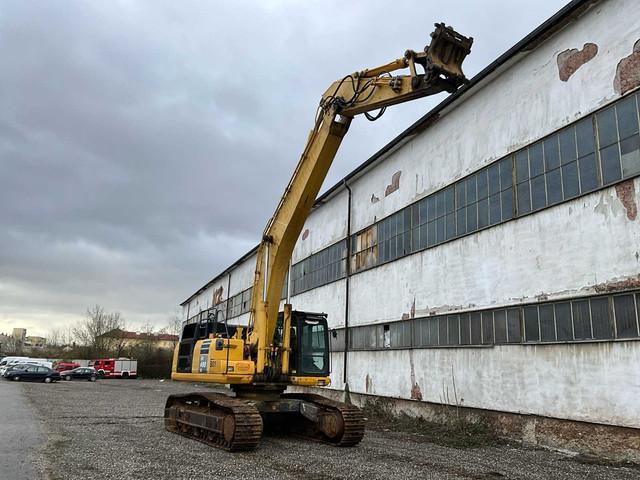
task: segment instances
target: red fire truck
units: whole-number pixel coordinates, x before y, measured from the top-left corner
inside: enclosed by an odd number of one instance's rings
[[[99,375],[108,378],[137,378],[137,359],[119,358],[116,359],[112,358],[110,359],[98,359],[90,362],[90,365],[97,371]]]

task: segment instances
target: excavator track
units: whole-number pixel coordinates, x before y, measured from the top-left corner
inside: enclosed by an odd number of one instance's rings
[[[233,398],[221,393],[205,393],[178,395],[171,395],[167,400],[165,408],[165,428],[169,431],[230,452],[254,450],[262,437],[263,425],[261,415],[253,405],[245,400]]]
[[[292,394],[283,394],[282,399],[298,399],[312,404],[318,407],[324,412],[335,416],[339,419],[335,436],[330,437],[322,433],[316,428],[310,428],[296,432],[298,436],[341,447],[349,447],[357,445],[363,438],[365,430],[365,420],[362,411],[357,407],[343,402],[335,401],[319,395],[311,394],[296,393]]]

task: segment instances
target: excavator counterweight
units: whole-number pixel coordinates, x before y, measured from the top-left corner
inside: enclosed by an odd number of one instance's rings
[[[326,314],[296,311],[287,303],[279,313],[282,288],[295,244],[353,117],[361,113],[371,120],[379,118],[387,107],[442,92],[454,92],[467,81],[462,70],[462,63],[470,51],[473,40],[442,24],[436,24],[430,44],[421,52],[407,51],[404,56],[379,67],[350,74],[332,84],[322,97],[306,146],[281,199],[264,232],[257,254],[250,309],[250,320],[247,326],[230,326],[219,304],[196,322],[185,322],[179,343],[174,352],[172,380],[207,382],[231,386],[228,393],[197,393],[169,396],[165,409],[165,425],[168,430],[229,451],[251,450],[258,445],[264,428],[271,428],[339,446],[358,445],[364,434],[365,422],[361,411],[355,406],[307,393],[284,393],[288,386],[321,387],[330,385],[328,324]],[[394,76],[395,71],[409,69],[407,73]],[[368,113],[380,109],[376,117]]]

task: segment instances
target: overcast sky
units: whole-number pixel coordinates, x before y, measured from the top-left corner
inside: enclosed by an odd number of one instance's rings
[[[0,332],[24,326],[30,334],[45,334],[51,327],[63,327],[77,321],[94,303],[122,313],[132,330],[148,322],[162,328],[181,301],[256,244],[302,150],[320,96],[332,81],[359,69],[376,66],[401,56],[406,49],[422,50],[436,21],[443,21],[476,40],[463,69],[471,77],[567,3],[561,0],[463,1],[450,2],[419,0],[208,2],[182,1],[37,2],[2,0],[0,16]],[[438,96],[391,108],[377,123],[355,119],[323,187],[330,187],[445,97]]]

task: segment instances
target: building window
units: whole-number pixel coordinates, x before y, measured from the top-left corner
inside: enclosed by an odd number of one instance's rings
[[[326,248],[295,264],[291,267],[292,277],[292,296],[300,293],[332,282],[345,277],[346,273],[347,252],[346,251],[346,238]]]
[[[575,342],[640,338],[638,311],[640,298],[640,292],[635,292],[559,301],[490,310],[441,315],[387,323],[355,327],[349,330],[350,349],[361,350],[472,346],[483,346],[517,344]]]

